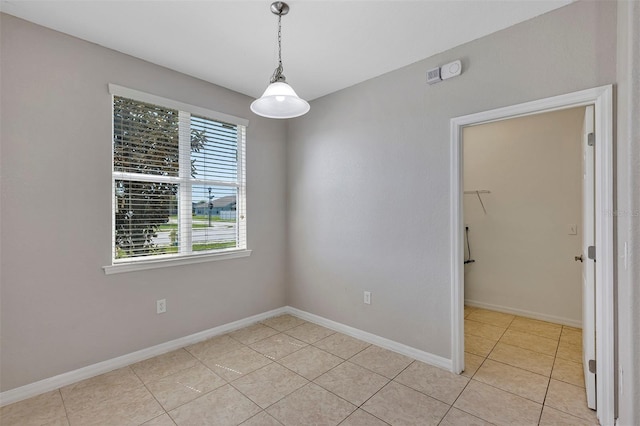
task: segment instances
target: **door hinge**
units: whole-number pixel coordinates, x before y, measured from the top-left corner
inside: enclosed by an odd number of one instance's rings
[[[590,373],[595,374],[596,372],[596,360],[589,360],[588,363],[588,368]]]
[[[595,142],[595,137],[594,133],[589,133],[587,137],[587,140],[588,146],[594,146]]]
[[[587,254],[589,259],[591,259],[595,261],[596,253],[596,251],[595,246],[588,246]]]

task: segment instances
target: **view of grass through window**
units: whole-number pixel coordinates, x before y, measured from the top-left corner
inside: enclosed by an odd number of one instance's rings
[[[119,259],[220,250],[238,247],[239,238],[237,205],[239,194],[238,161],[238,126],[118,96],[114,96],[114,138],[113,151],[115,244],[114,259]],[[180,158],[180,153],[191,153],[187,161]]]

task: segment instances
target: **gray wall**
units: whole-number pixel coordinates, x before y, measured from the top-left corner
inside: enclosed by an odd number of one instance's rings
[[[228,90],[3,14],[1,18],[2,95],[1,112],[1,186],[1,281],[2,387],[3,391],[279,307],[285,304],[285,124],[257,117],[249,112],[250,98]],[[253,253],[247,258],[105,276],[101,267],[110,264],[111,222],[111,99],[107,88],[108,82],[249,119],[247,156],[248,206],[248,241]],[[168,313],[156,316],[155,300],[167,298]]]
[[[297,307],[449,357],[449,275],[448,122],[451,117],[609,83],[616,82],[615,2],[581,2],[313,102],[311,114],[292,123],[285,152],[283,123],[259,119],[248,112],[249,98],[156,66],[7,16],[1,16],[0,208],[2,391],[290,303]],[[105,277],[100,267],[109,263],[110,217],[110,106],[105,84],[110,82],[249,118],[249,242],[254,251],[251,258]],[[637,116],[640,109],[639,71],[640,9],[638,2],[620,1],[618,15],[618,210],[636,213],[640,208],[640,142]],[[620,351],[625,375],[620,424],[636,424],[640,413],[633,403],[640,396],[640,292],[637,287],[640,267],[639,220],[633,215],[617,220],[619,254],[624,240],[632,251],[627,271],[619,263]],[[436,86],[425,86],[425,69],[462,57],[464,75]],[[283,286],[284,249],[287,230],[290,238],[287,298]],[[167,297],[168,314],[155,315],[155,300]],[[373,290],[373,304],[364,309],[362,289]],[[288,199],[284,194],[285,153],[289,164]],[[71,207],[78,197],[86,200],[83,211]],[[43,206],[49,207],[50,215],[39,214]],[[285,227],[285,214],[291,219],[291,227]]]
[[[612,83],[616,81],[616,4],[612,2],[579,2],[312,102],[311,112],[302,119],[291,122],[287,139],[289,208],[289,258],[288,303],[296,307],[368,331],[443,357],[450,358],[450,277],[449,120],[453,117]],[[459,58],[463,61],[463,75],[431,87],[425,84],[425,70]],[[372,305],[362,303],[363,290],[372,291]]]

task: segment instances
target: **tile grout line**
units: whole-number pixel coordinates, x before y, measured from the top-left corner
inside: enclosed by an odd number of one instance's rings
[[[558,359],[565,359],[563,358],[558,358],[557,354],[559,349],[559,347],[561,340],[563,331],[565,327],[564,325],[561,325],[560,334],[557,339],[550,339],[556,341],[556,346],[553,357],[553,363],[551,371],[548,377],[542,374],[541,376],[545,377],[547,381],[547,386],[545,390],[545,396],[542,404],[538,403],[535,401],[529,400],[541,405],[541,409],[540,414],[538,420],[538,425],[542,418],[542,414],[546,406],[546,400],[552,377],[553,372],[555,368],[555,364]],[[493,350],[493,348],[490,353],[485,357],[483,361],[478,368],[471,377],[470,382],[477,373],[488,358]],[[479,382],[503,391],[525,399],[529,399],[505,390],[498,388],[487,383],[482,382],[475,380]],[[520,369],[521,370],[529,372],[529,370],[526,370],[519,367],[510,365],[510,364],[499,361],[493,360],[494,361],[502,364],[511,366],[511,367]],[[558,410],[563,413],[571,416],[577,419],[586,420],[572,414],[568,413],[563,410]],[[507,328],[496,344],[500,341],[506,332],[510,329],[512,324],[515,319],[515,317],[511,322],[511,323]],[[549,339],[549,338],[545,336],[541,336],[536,334],[523,332],[525,331],[516,330],[533,336],[546,338]],[[581,387],[568,382],[561,380],[555,379],[564,383],[578,387]],[[532,371],[531,373],[540,375]],[[520,349],[526,349],[530,350],[531,349],[525,348]],[[532,351],[532,352],[540,353],[536,351]],[[494,324],[489,324],[492,325]],[[495,344],[494,347],[495,349]],[[542,354],[545,355],[547,354]],[[465,388],[466,390],[466,385]],[[464,393],[464,388],[463,391]]]
[[[62,396],[61,388],[59,388],[56,390],[59,394],[63,405],[64,412],[65,410],[65,418],[67,419],[67,423],[71,426],[71,422],[69,418],[68,410],[67,410],[63,395]]]
[[[349,358],[344,360],[340,365],[341,365],[347,362],[362,368],[387,380],[387,382],[369,397],[363,401],[360,405],[353,404],[353,403],[336,394],[330,390],[325,388],[321,385],[317,383],[312,382],[323,389],[357,407],[355,411],[350,414],[344,419],[340,422],[340,424],[344,422],[349,416],[359,409],[387,424],[387,422],[362,408],[366,403],[392,382],[402,385],[402,384],[398,382],[394,382],[394,379],[398,376],[404,371],[412,364],[418,360],[412,358],[412,362],[411,362],[399,372],[391,379],[376,372],[371,370],[368,368],[350,361],[353,358],[370,347],[377,345],[369,344],[367,347],[358,352],[354,354]],[[339,366],[337,366],[324,373],[325,374]],[[409,388],[413,390],[415,389]]]
[[[500,363],[520,370],[539,375],[546,378],[547,382],[547,390],[550,381],[553,368],[552,364],[552,369],[549,373],[549,376],[544,375],[512,365],[505,362],[500,361],[491,359],[491,361]],[[476,379],[476,381],[492,387],[499,390],[506,392],[519,397],[533,402],[537,404],[541,405],[541,413],[544,406],[544,401],[546,397],[546,389],[545,392],[545,398],[543,398],[543,402],[539,403],[528,398],[522,396],[510,391],[505,390],[487,383],[480,381]],[[511,325],[515,319],[515,316],[505,331],[506,332],[511,326]],[[481,368],[480,366],[474,375],[474,377]],[[490,359],[488,355],[485,360]],[[520,349],[526,349],[525,347]],[[537,353],[539,352],[531,351]],[[481,364],[484,365],[484,362]],[[555,357],[554,360],[555,363]],[[504,337],[504,332],[503,335]],[[505,344],[507,343],[502,343]],[[513,346],[515,345],[510,345]]]
[[[331,392],[318,384],[317,384],[312,380],[310,380],[296,372],[292,370],[286,366],[277,361],[280,361],[278,360],[267,357],[269,359],[274,363],[275,363],[284,368],[288,370],[307,381],[307,383],[306,383],[300,387],[285,395],[283,397],[269,405],[267,408],[263,408],[254,401],[248,396],[244,394],[241,390],[234,386],[233,383],[229,382],[227,383],[230,385],[235,389],[241,394],[247,398],[255,404],[264,412],[268,415],[270,415],[266,410],[284,399],[292,394],[305,387],[312,383],[333,394],[333,392]],[[312,343],[303,342],[308,344],[305,346],[291,353],[286,355],[285,357],[292,354],[297,352],[307,347],[311,346],[315,347]],[[261,369],[266,367],[271,364],[267,365],[259,368],[247,374],[250,374]],[[279,334],[284,334],[295,339],[296,338],[287,334],[283,332],[279,332]],[[343,360],[344,361],[337,365],[340,365],[348,360],[345,360],[340,357],[337,357]],[[343,400],[345,399],[335,394],[334,395],[337,397]],[[242,376],[236,379],[234,379],[234,381],[239,379],[242,377],[247,376],[245,375]],[[335,334],[335,332],[330,335],[325,337],[326,338],[330,337],[331,335]],[[246,346],[255,351],[255,350],[256,349],[251,348],[247,345],[244,346]],[[351,402],[344,400],[347,402],[352,405],[356,405],[351,403],[349,403]],[[247,421],[249,419],[246,419],[243,423]],[[277,421],[281,423],[277,418],[276,421]],[[318,341],[325,339],[323,338],[324,339],[319,339]],[[323,349],[317,348],[315,348],[321,350]],[[266,356],[266,355],[262,354],[262,352],[261,355]],[[296,328],[294,327],[293,327],[289,329]],[[260,353],[261,352],[256,351],[256,352]],[[284,358],[283,356],[280,360]],[[349,414],[350,416],[353,412]],[[258,415],[259,413],[255,414]],[[256,416],[251,416],[254,417]]]
[[[502,339],[506,333],[511,327],[512,324],[515,319],[515,315],[505,329],[499,339],[498,339],[480,365],[473,374],[464,388],[460,393],[454,402],[451,406],[452,408],[464,391],[482,367],[489,358],[490,355],[494,350],[497,345]],[[508,393],[535,403],[541,406],[540,410],[540,416],[541,416],[544,405],[523,397],[512,392],[505,390],[484,382],[478,380],[474,380],[477,382],[494,388],[495,389]],[[520,368],[504,363],[501,364],[508,365],[514,368]],[[490,423],[487,419],[481,419]],[[491,360],[495,362],[499,362],[500,361]],[[528,371],[529,370],[520,369],[524,371]],[[475,417],[480,418],[480,417],[474,415]],[[540,418],[539,416],[538,423],[539,423]],[[472,415],[474,414],[468,413],[466,413]],[[546,397],[546,391],[545,394]]]
[[[525,400],[533,402],[539,405],[544,405],[544,400],[543,398],[543,403],[538,402],[531,399],[508,390],[506,390],[492,384],[481,381],[476,379],[471,379],[478,383],[480,383],[494,388],[503,392],[508,393],[515,396]],[[551,377],[542,376],[546,378],[549,383],[550,378]],[[546,390],[545,392],[545,398],[546,396]],[[547,387],[548,389],[548,385],[547,383]],[[507,365],[509,364],[504,364]]]
[[[438,423],[438,426],[440,425],[453,409],[453,403],[454,405],[462,393],[467,387],[471,381],[471,378],[469,378],[462,389],[458,395],[449,406],[449,408],[445,414],[444,412],[444,414]],[[478,368],[480,368],[479,366]],[[456,409],[458,409],[457,407]]]
[[[336,354],[334,354],[326,350],[315,345],[315,343],[317,343],[330,337],[336,334],[341,334],[343,333],[335,332],[335,333],[320,340],[311,345],[318,349],[323,350],[346,361],[347,361],[365,350],[373,344],[371,344],[366,342],[359,339],[354,338],[350,336],[344,335],[346,336],[364,343],[368,346],[365,346],[365,347],[349,357],[349,358],[345,359],[340,356]]]
[[[550,385],[551,377],[549,377],[549,379],[547,382],[547,386],[545,390],[545,394],[543,400],[542,408],[538,421],[538,425],[539,425],[542,419],[543,412],[546,405],[546,401]],[[555,365],[555,361],[554,359],[554,363]]]
[[[175,425],[175,419],[171,415],[169,411],[172,411],[191,403],[227,385],[231,385],[230,386],[252,402],[261,409],[261,412],[265,410],[257,404],[247,396],[245,395],[231,384],[231,381],[229,381],[223,377],[218,375],[213,371],[205,364],[203,359],[201,359],[189,351],[185,348],[180,348],[183,349],[187,352],[203,366],[225,382],[225,384],[218,387],[210,391],[198,396],[191,400],[185,402],[175,407],[168,411],[164,407],[157,399],[153,393],[148,389],[147,384],[142,381],[142,380],[132,368],[131,369],[135,375],[139,378],[143,385],[160,405],[164,411],[170,418]],[[254,350],[244,343],[240,342],[236,339],[233,339],[244,347]],[[221,353],[218,355],[222,355],[234,351],[233,349]],[[177,371],[172,375],[178,373],[194,366]],[[159,380],[171,376],[171,375],[164,376],[155,380]],[[216,336],[211,339],[213,339],[219,336]],[[226,333],[228,334],[224,334],[227,335],[230,333]],[[224,335],[220,335],[220,336],[224,336]]]
[[[135,371],[131,366],[127,366],[132,372],[140,381],[149,394],[151,395],[161,408],[163,411],[165,415],[166,413],[174,424],[175,424],[175,422],[173,418],[164,407],[160,402],[155,395],[147,386],[147,385],[142,379]],[[154,419],[157,417],[161,416],[162,414],[160,415],[144,421],[146,422]],[[193,357],[196,358],[190,352],[185,350],[188,353]],[[184,370],[180,370],[178,372],[182,371]],[[164,376],[166,377],[170,376],[169,374],[168,376]],[[159,380],[163,378],[165,377],[158,379]]]
[[[343,360],[341,363],[324,373],[312,380],[311,382],[320,387],[326,391],[356,407],[357,408],[341,421],[338,425],[343,423],[345,420],[359,409],[361,409],[367,413],[380,420],[387,424],[388,423],[371,413],[363,409],[362,406],[370,399],[391,382],[392,381],[385,376],[381,375],[358,364],[351,362],[350,360],[373,345],[369,343],[366,347],[352,355],[350,358],[344,359],[338,356],[340,358]],[[316,379],[342,365],[346,363],[347,361],[354,365],[362,368],[372,373],[381,376],[388,381],[379,389],[375,393],[365,400],[362,404],[358,405],[355,404],[338,395],[329,389],[326,388],[320,384],[315,382]],[[323,349],[317,348],[321,350]],[[338,355],[332,354],[336,356]]]
[[[449,407],[443,416],[439,421],[438,424],[444,419],[452,407],[452,404],[449,404],[434,397],[404,384],[396,381],[397,377],[398,377],[413,364],[416,362],[422,362],[415,359],[411,362],[399,372],[383,386],[370,397],[361,404],[359,408],[363,409],[363,410],[377,418],[378,417],[360,407],[362,407],[365,404],[383,389],[393,382],[394,383],[405,387],[444,404],[449,406]],[[385,375],[384,377],[388,379]],[[384,422],[384,420],[380,419],[381,420]]]
[[[252,416],[247,419],[243,421],[237,426],[241,426],[244,425],[249,421],[254,418],[263,413],[268,416],[275,420],[277,423],[283,426],[285,426],[279,420],[272,416],[263,409],[261,409],[261,411]]]
[[[438,424],[439,425],[453,408],[460,409],[454,406],[457,401],[471,382],[472,380],[470,377],[469,379],[460,392],[456,397],[452,403],[451,403],[449,408],[443,417]],[[477,418],[481,418],[480,417],[473,415]],[[487,421],[488,420],[482,419],[483,421]],[[467,414],[472,415],[471,413],[467,413]],[[460,410],[463,411],[465,410]]]
[[[242,395],[259,407],[261,411],[265,411],[272,406],[276,404],[288,396],[308,385],[308,384],[312,382],[296,373],[292,371],[292,373],[298,375],[308,382],[283,396],[276,401],[270,404],[265,408],[264,408],[251,398],[235,386],[234,386],[232,382],[227,383],[231,386]],[[267,367],[272,364],[267,365],[259,368],[250,373],[247,373],[247,375]],[[274,362],[271,362],[280,365],[275,360],[271,360]],[[241,377],[234,380],[235,381],[241,378],[246,376],[246,375]]]
[[[123,369],[127,369],[139,380],[140,384],[126,389],[121,393],[126,393],[139,388],[144,388],[158,403],[163,412],[168,414],[164,408],[159,402],[153,393],[148,389],[146,385],[135,371],[131,366],[132,364],[125,367],[120,368]],[[71,421],[69,416],[69,412],[66,406],[65,400],[62,394],[61,388],[56,389],[60,394],[65,412],[69,425],[71,425]],[[99,400],[99,404],[101,404],[117,397],[119,395],[115,395],[110,397],[105,397]],[[90,380],[101,376],[99,375],[85,380]],[[150,420],[163,414],[161,414],[150,419],[145,420],[145,422]],[[77,382],[75,384],[82,382],[83,381]],[[108,374],[112,372],[110,372],[103,374]],[[178,371],[183,371],[183,369]]]
[[[128,388],[125,392],[130,391],[135,388],[144,388],[149,393],[162,409],[163,413],[150,419],[145,420],[145,422],[166,414],[171,418],[172,422],[175,423],[172,417],[147,386],[140,376],[132,367],[133,365],[176,351],[184,350],[187,353],[200,364],[222,379],[227,384],[231,384],[227,380],[220,376],[219,376],[205,365],[203,360],[202,360],[185,348],[221,336],[227,335],[234,340],[243,345],[243,347],[248,347],[253,350],[253,349],[229,335],[235,330],[217,336],[212,336],[211,338],[172,350],[167,352],[147,359],[132,363],[120,368],[127,368],[139,381],[141,383],[133,388]],[[60,387],[51,391],[57,391],[60,396],[67,423],[71,425],[71,421],[69,415],[69,411],[66,405],[67,405],[61,391],[62,387]],[[160,380],[162,379],[186,370],[193,367],[193,366],[181,368],[181,369],[165,376],[160,377],[150,381]],[[217,389],[225,385],[223,385],[203,395],[198,396],[192,400],[180,405],[174,409],[182,406],[212,392]],[[279,333],[284,333],[258,321],[254,323],[246,326],[248,327],[256,324],[260,324],[272,329]],[[114,397],[100,399],[100,403],[102,403]],[[83,381],[95,378],[91,377],[74,383],[74,385]],[[303,323],[298,325],[302,325],[308,321],[300,319]],[[109,371],[95,377],[98,377],[102,375],[110,373]],[[224,353],[233,351],[232,350],[224,352]],[[297,326],[289,328],[295,328]]]
[[[488,359],[488,354],[487,357],[484,357],[483,360],[473,374],[469,377],[469,381],[475,377],[475,376],[480,369],[485,363],[489,358]],[[466,389],[466,386],[465,387]]]
[[[184,349],[201,364],[210,371],[214,374],[222,379],[225,383],[225,385],[220,386],[208,392],[182,404],[172,409],[173,410],[177,409],[193,402],[227,385],[228,385],[250,401],[257,406],[260,410],[253,416],[251,416],[243,421],[241,424],[245,422],[263,412],[265,412],[268,416],[268,413],[266,413],[266,409],[263,408],[232,384],[232,381],[230,381],[221,376],[218,375],[205,364],[203,360],[193,354],[185,348]],[[226,333],[220,336],[226,335],[235,341],[241,344],[242,348],[236,350],[247,348],[256,352],[266,357],[267,356],[263,354],[250,347],[250,345],[267,339],[270,337],[280,334],[285,334],[285,333],[267,325],[262,323],[262,321],[259,321],[255,323],[247,326],[248,327],[258,324],[262,325],[273,330],[277,332],[277,333],[267,337],[255,341],[247,345],[231,335],[233,332]],[[165,409],[165,412],[170,418],[174,424],[177,424],[172,416]],[[271,363],[252,371],[257,371],[275,362],[276,361],[270,359]],[[226,353],[233,352],[233,350],[228,350],[217,355],[222,355]],[[235,380],[245,376],[246,375],[236,378]],[[155,399],[155,395],[151,394]],[[206,341],[211,339],[207,339],[202,342]],[[161,403],[160,406],[164,409]],[[217,335],[213,338],[218,337]],[[238,331],[237,329],[233,331]],[[297,390],[301,388],[295,389]]]
[[[294,371],[290,369],[284,365],[279,362],[278,361],[282,359],[283,357],[278,360],[274,359],[272,359],[264,354],[261,353],[250,347],[250,344],[248,345],[236,339],[234,339],[244,346],[259,353],[264,356],[271,360],[271,363],[266,365],[246,374],[250,374],[252,373],[268,366],[272,363],[275,363],[284,368],[288,370],[307,381],[307,383],[287,394],[278,400],[269,405],[267,408],[263,408],[247,395],[245,394],[239,389],[235,386],[234,386],[232,382],[241,378],[242,377],[247,376],[245,375],[244,375],[235,379],[231,381],[227,381],[227,385],[228,384],[242,395],[259,407],[261,411],[258,413],[256,413],[256,415],[260,414],[260,412],[265,412],[268,416],[269,414],[266,410],[270,407],[278,403],[287,397],[299,390],[307,386],[311,383],[315,384],[317,386],[319,386],[319,385]],[[252,344],[256,343],[260,341],[265,340],[271,337],[275,336],[279,334],[283,334],[287,336],[295,339],[296,338],[284,332],[290,330],[299,326],[303,325],[309,322],[305,321],[304,322],[304,323],[287,329],[283,331],[280,331],[261,322],[258,323],[260,324],[273,329],[278,332],[278,333],[260,340],[250,343]],[[285,357],[287,356],[297,352],[307,347],[311,346],[315,347],[312,343],[308,343],[303,341],[302,342],[306,343],[306,345],[289,354],[288,353]],[[336,333],[335,332],[323,338],[318,340],[319,341],[329,337]],[[333,394],[337,397],[343,400],[345,399],[340,397],[338,397],[340,396]],[[344,360],[339,365],[347,361],[347,360],[342,359]],[[356,405],[351,403],[350,403],[351,402],[344,400],[352,405]],[[250,419],[247,419],[243,421],[243,423],[245,422]],[[318,348],[316,349],[323,350],[319,348]],[[226,381],[227,380],[223,378],[223,380],[225,380]],[[349,414],[350,416],[353,412]],[[278,418],[276,420],[279,422]],[[329,391],[325,389],[326,391],[331,392]],[[233,336],[229,337],[233,338]],[[197,399],[201,397],[196,398]],[[255,415],[254,416],[251,417],[255,417]]]
[[[539,376],[544,377],[542,378],[550,379],[551,375],[547,376],[547,375],[542,374],[520,367],[512,365],[502,361],[493,359],[489,359],[490,361],[510,367],[521,371]],[[475,379],[478,381],[480,380]],[[478,370],[480,369],[479,367]]]
[[[303,323],[282,331],[261,322],[254,323],[247,326],[250,327],[256,324],[260,324],[275,331],[277,333],[248,344],[242,342],[230,335],[232,332],[226,334],[232,339],[240,344],[241,348],[236,350],[247,348],[269,359],[271,362],[265,366],[260,367],[233,380],[229,380],[217,374],[205,364],[204,358],[202,359],[198,357],[189,351],[186,346],[181,348],[176,349],[176,351],[183,350],[188,353],[190,357],[196,361],[196,364],[185,368],[181,368],[174,372],[149,381],[149,383],[169,377],[199,365],[205,368],[217,377],[218,377],[225,383],[208,392],[171,409],[174,410],[199,399],[227,385],[252,402],[259,408],[259,412],[244,420],[243,423],[262,413],[270,415],[266,410],[286,398],[303,388],[308,386],[312,383],[329,393],[355,407],[345,418],[340,421],[340,424],[344,423],[352,414],[361,409],[370,415],[386,424],[388,423],[362,408],[365,404],[378,394],[392,382],[397,385],[403,386],[407,388],[432,399],[448,405],[448,409],[438,423],[439,425],[443,421],[453,408],[460,409],[454,406],[471,382],[472,380],[535,403],[542,406],[538,420],[538,425],[542,418],[542,414],[546,405],[548,393],[550,388],[550,382],[558,359],[575,363],[575,361],[558,357],[559,348],[565,327],[561,324],[560,335],[557,341],[555,353],[553,357],[553,364],[548,377],[535,372],[530,373],[545,377],[547,381],[547,385],[542,404],[517,394],[483,382],[474,378],[486,362],[498,343],[501,342],[506,333],[510,330],[516,317],[513,317],[509,324],[504,330],[487,355],[482,357],[482,361],[471,377],[463,376],[468,379],[464,386],[455,399],[451,404],[440,400],[424,392],[404,384],[397,381],[398,377],[415,363],[421,362],[408,356],[411,361],[403,368],[391,378],[387,377],[372,370],[351,360],[358,355],[372,347],[380,347],[376,345],[369,344],[346,359],[336,355],[326,350],[315,346],[320,342],[335,335],[335,331],[328,335],[311,343],[301,340],[305,345],[282,357],[277,360],[269,357],[254,349],[250,345],[257,343],[270,338],[274,336],[283,335],[293,339],[300,340],[286,332],[298,327],[302,326],[306,323],[315,324],[302,319]],[[291,372],[297,376],[304,379],[306,383],[290,392],[264,409],[232,384],[232,382],[272,364],[275,363]],[[348,361],[372,373],[382,377],[386,380],[385,384],[368,398],[360,405],[355,404],[316,383],[316,379],[342,365]],[[310,380],[281,363],[282,359],[296,353],[308,347],[314,348],[326,353],[335,356],[341,360],[339,363],[323,373]],[[162,413],[150,419],[146,419],[145,422],[158,418],[166,414],[173,423],[176,422],[160,402],[153,392],[149,388],[132,366],[138,363],[134,363],[125,367],[137,378],[144,388],[154,399],[162,409]],[[61,391],[62,388],[55,389],[60,396],[67,421],[71,425],[69,414],[65,401]],[[589,421],[589,420],[557,408],[548,406],[577,419]],[[501,361],[491,360],[497,363],[510,366],[526,372],[530,371]],[[562,380],[554,379],[560,382],[576,387],[580,388],[581,386]],[[234,351],[234,349],[219,353],[218,355],[225,354]],[[524,333],[538,337],[546,337],[524,332]],[[476,414],[466,413],[472,416],[479,418]],[[480,321],[476,321],[483,324],[494,325]],[[105,401],[111,398],[105,398],[100,401]],[[129,391],[134,388],[130,388],[126,390]],[[218,337],[219,336],[215,336],[211,339]],[[172,361],[171,365],[175,365]]]
[[[447,413],[453,409],[454,409],[458,410],[483,421],[493,425],[493,424],[495,424],[490,421],[478,416],[477,414],[473,414],[468,412],[461,408],[457,407],[454,406],[455,402],[459,399],[462,394],[471,381],[470,379],[469,382],[465,386],[454,402],[451,406],[449,411]],[[441,423],[444,419],[444,416],[441,421]]]
[[[179,373],[183,372],[189,369],[194,367],[199,364],[226,382],[226,380],[216,374],[207,367],[201,359],[197,357],[185,348],[180,348],[175,351],[184,350],[193,358],[197,361],[197,364],[192,366],[180,369],[172,373],[149,381],[151,382],[158,381]],[[135,371],[131,366],[128,366],[140,381],[145,388],[152,396],[156,400],[160,406],[169,417],[173,419],[169,413],[164,407],[147,385],[142,379]],[[182,406],[214,391],[214,389],[210,391],[191,400],[177,406],[172,409],[176,409]],[[219,386],[217,389],[223,386]]]
[[[339,423],[342,423],[352,414],[359,409],[362,409],[363,405],[377,394],[392,382],[402,385],[403,384],[394,380],[412,364],[417,361],[415,359],[410,363],[392,378],[385,377],[388,381],[387,383],[361,404],[355,408],[357,409],[352,412]],[[356,405],[348,401],[336,394],[314,382],[317,377],[312,380],[307,379],[303,376],[300,375],[294,371],[291,370],[287,367],[279,362],[281,360],[272,360],[275,362],[284,367],[288,369],[294,373],[308,381],[306,384],[285,396],[278,401],[270,405],[271,406],[277,403],[283,399],[290,395],[296,391],[304,387],[309,385],[310,383],[314,383],[315,385],[320,387],[328,392],[345,401],[355,406]],[[488,354],[486,357],[483,357],[483,361],[476,371],[472,376],[467,382],[461,392],[457,396],[455,401],[451,404],[446,403],[444,404],[449,405],[449,408],[445,414],[440,421],[440,423],[444,419],[451,409],[460,396],[464,391],[471,381],[475,375],[484,364],[488,358]],[[342,362],[324,373],[318,376],[319,377],[325,374],[343,364],[348,361],[354,357],[359,353],[367,349],[368,348],[363,348],[363,349],[350,357],[350,358],[346,359],[339,357],[337,358],[341,358]],[[494,388],[528,400],[542,406],[541,411],[540,417],[542,414],[542,408],[544,407],[544,403],[542,404],[536,402],[528,399],[521,396],[505,390],[489,385]],[[316,343],[324,339],[329,337],[335,333],[330,335],[316,341],[312,343],[309,343],[304,347],[311,346],[324,352],[334,355],[336,355],[315,346],[315,342]],[[510,327],[511,323],[505,329],[498,340],[494,345],[489,353],[489,354],[494,350],[495,346],[502,338],[506,332]],[[438,399],[419,391],[405,385],[403,385],[424,395],[434,399],[438,401]],[[358,364],[355,364],[375,374],[379,374],[367,368]],[[550,382],[550,376],[547,379],[547,389],[548,391],[548,386]],[[511,367],[520,369],[528,372],[528,370],[523,370],[518,367],[512,366]],[[541,375],[540,374],[533,372],[530,373]],[[266,412],[266,408],[261,410]],[[284,331],[280,332],[281,333],[286,334]],[[505,365],[510,365],[508,364],[502,363]],[[371,413],[367,412],[368,414],[372,415]],[[475,414],[474,417],[478,417]],[[493,325],[492,323],[488,325]],[[290,337],[294,337],[289,335],[288,335]],[[304,349],[301,348],[297,350]],[[295,351],[291,353],[298,352]],[[500,363],[500,361],[495,361]],[[580,417],[572,416],[578,418]],[[380,420],[384,422],[381,418]],[[547,377],[542,375],[540,376]],[[512,320],[511,322],[513,322],[513,318]],[[471,415],[473,414],[467,413]],[[373,416],[377,418],[379,417]],[[554,361],[555,363],[555,356]],[[545,397],[546,399],[546,392]],[[444,402],[445,401],[439,401]],[[275,330],[278,331],[280,330]]]
[[[198,358],[194,356],[202,366],[218,377],[226,383],[213,389],[210,391],[198,396],[175,407],[170,410],[166,410],[159,400],[158,402],[164,410],[167,415],[173,420],[173,418],[169,412],[175,410],[201,398],[231,383],[226,380],[226,379],[220,376],[210,369],[203,361]],[[155,396],[147,386],[147,390],[155,397]],[[185,371],[186,369],[178,371],[178,372]],[[171,376],[171,375],[162,377],[165,378]],[[143,383],[145,386],[146,388],[146,383]]]
[[[430,395],[423,391],[412,387],[403,383],[399,382],[395,380],[402,372],[395,377],[391,381],[404,386],[415,391],[420,393],[430,398],[452,407],[453,407],[453,404],[464,390],[468,384],[472,380],[465,376],[459,375],[455,375],[458,377],[463,377],[468,379],[467,382],[456,398],[453,403],[450,403],[442,400],[435,396]],[[415,362],[422,362],[418,360],[414,360],[410,365],[405,368],[405,369]],[[440,368],[435,366],[434,366],[434,368]],[[454,374],[453,372],[449,374]]]

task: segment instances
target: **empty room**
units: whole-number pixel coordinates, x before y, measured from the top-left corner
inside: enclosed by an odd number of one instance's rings
[[[640,2],[634,0],[462,1],[0,1],[0,425],[286,425],[636,425],[640,423],[640,96]]]

